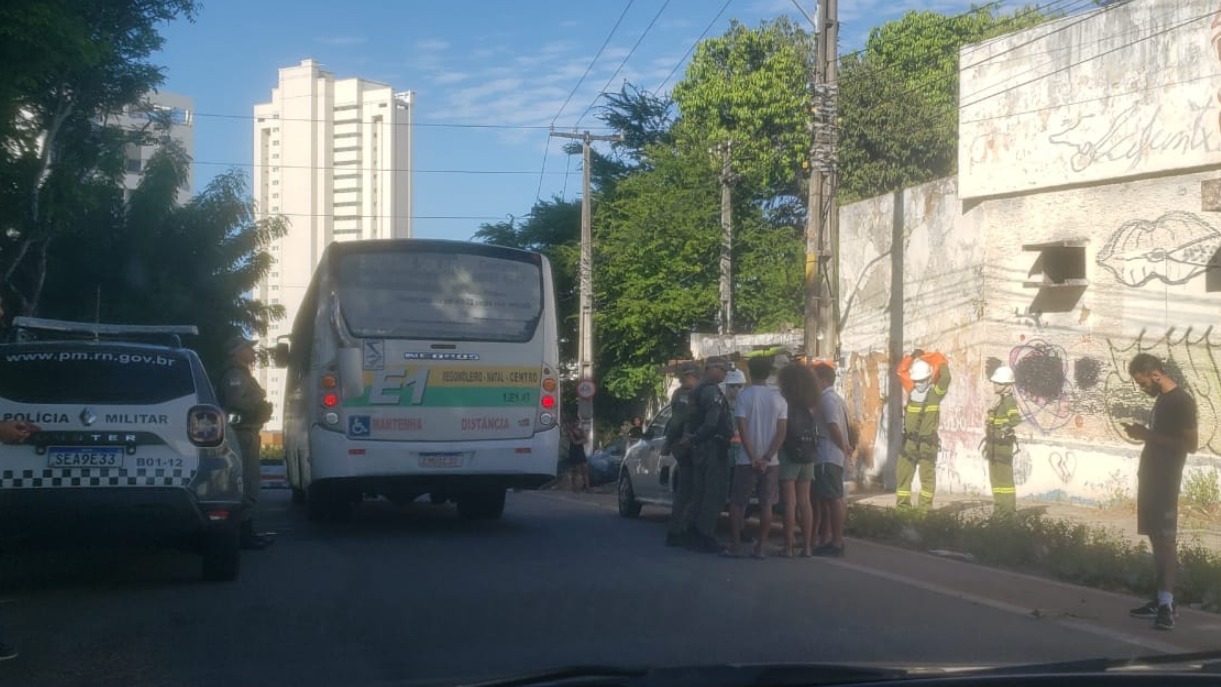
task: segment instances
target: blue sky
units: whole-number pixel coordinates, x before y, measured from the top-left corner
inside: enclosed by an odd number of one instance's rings
[[[591,128],[601,124],[586,112],[606,85],[616,92],[625,80],[653,91],[677,67],[665,90],[683,75],[683,56],[720,9],[724,0],[634,0],[601,56],[561,113],[560,109],[628,3],[623,0],[594,3],[553,0],[347,1],[297,0],[206,0],[195,23],[180,21],[165,27],[166,47],[156,60],[167,69],[164,90],[194,97],[196,109],[195,130],[196,192],[220,171],[251,164],[252,106],[268,99],[279,69],[312,57],[340,78],[357,76],[416,92],[418,124],[492,124],[528,127]],[[418,126],[415,132],[415,236],[423,238],[468,239],[482,222],[527,214],[541,188],[542,197],[580,194],[579,160],[566,160],[560,139],[549,140],[546,129],[494,129]],[[841,52],[859,48],[871,27],[917,8],[957,14],[969,8],[971,0],[841,0]],[[791,0],[733,0],[707,35],[719,35],[733,18],[750,25],[785,14],[802,20]],[[521,174],[434,174],[423,170],[511,171]],[[812,17],[814,1],[800,0]],[[625,60],[637,40],[640,46]]]

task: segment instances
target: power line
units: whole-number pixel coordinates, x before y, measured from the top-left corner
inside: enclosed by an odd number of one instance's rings
[[[1116,5],[1105,6],[1098,14],[1091,12],[1084,12],[1076,21],[1066,22],[1050,31],[986,57],[978,62],[973,63],[962,69],[975,68],[987,63],[1000,56],[1014,52],[1057,33],[1066,31],[1107,11],[1113,9]],[[993,84],[989,84],[985,89],[997,86],[1019,76],[1021,72],[1011,75],[1006,79]],[[977,92],[968,97],[973,97],[979,94],[978,90]],[[1041,69],[1041,67],[1031,69]],[[979,46],[977,50],[983,47]]]
[[[1009,27],[1016,26],[1019,21],[1033,14],[1042,12],[1071,11],[1071,6],[1089,2],[1093,0],[1054,0],[1045,4],[1031,7],[1007,17],[1003,17],[996,27]],[[995,0],[990,3],[970,9],[957,15],[951,15],[949,19],[959,19],[1004,5],[1007,0]],[[898,65],[882,65],[870,68],[870,74],[878,75],[898,69]],[[839,59],[841,63],[846,59],[862,55],[868,51],[867,47],[842,55]],[[957,72],[940,78],[946,79],[959,77]],[[931,56],[931,49],[926,51],[922,57]],[[978,46],[969,50],[979,50]],[[1009,34],[1001,33],[998,37]]]
[[[656,23],[662,14],[670,4],[671,0],[666,0],[659,9],[635,43],[620,63],[606,83],[595,96],[593,100],[578,119],[574,125],[574,130],[589,112],[594,108],[598,101],[607,90],[641,44],[646,36],[650,33]]]
[[[684,63],[691,55],[699,44],[705,37],[724,13],[733,0],[725,0],[719,11],[708,24],[700,35],[677,63],[667,76],[652,92],[659,93],[665,86]]]
[[[1041,51],[1028,53],[1003,59],[995,59],[996,56],[990,56],[978,63],[974,63],[968,66],[974,67],[985,62],[992,66],[1018,60],[1024,60],[1034,57],[1075,50],[1079,50],[1084,47],[1114,40],[1115,38],[1127,36],[1141,32],[1148,27],[1139,26],[1132,29],[1104,35],[1103,37],[1078,43],[1074,43]],[[972,54],[986,46],[980,45],[971,50]],[[1103,9],[1111,9],[1116,5],[1107,5]],[[1031,42],[1039,40],[1034,38]]]
[[[1056,0],[1015,14],[1007,18],[1007,23],[1013,25],[1020,19],[1037,12],[1071,11],[1089,0]],[[897,97],[902,99],[917,95],[927,99],[931,96],[930,89],[944,82],[956,81],[960,78],[961,70],[943,75],[921,84],[915,84],[903,90]],[[871,75],[882,74],[896,69],[896,65],[887,65],[869,70]],[[1085,17],[1069,24],[1074,25],[1086,19],[1098,15],[1088,13]],[[962,17],[985,8],[981,7],[956,16]],[[978,66],[987,62],[989,57],[971,65]],[[968,50],[972,52],[979,50],[983,46],[977,46]],[[928,116],[928,111],[920,111],[922,115]],[[1068,27],[1059,27],[1056,31],[1062,30]],[[1108,11],[1114,6],[1107,6]]]
[[[289,217],[318,218],[329,218],[337,220],[356,219],[377,219],[394,220],[409,219],[432,220],[505,220],[508,215],[488,216],[462,215],[382,215],[360,214],[349,215],[330,213],[297,213],[273,211],[260,211],[255,214],[267,217],[274,217],[278,216]],[[531,216],[530,215],[515,216],[519,219]]]
[[[277,162],[259,164],[253,163],[210,161],[193,161],[197,165],[238,167],[253,168],[276,168],[322,170],[327,169],[357,172],[393,172],[439,174],[505,175],[534,175],[533,170],[483,170],[461,169],[426,169],[380,168],[338,164],[332,165],[306,165],[284,164]],[[553,172],[555,176],[562,172]]]
[[[1005,118],[1014,117],[1060,109],[1065,107],[1132,95],[1156,89],[1164,88],[1207,79],[1221,77],[1221,72],[1218,72],[1172,82],[1161,83],[1120,93],[1107,93],[1103,95],[1074,101],[1025,110],[1018,112],[1009,112],[1004,114],[965,120],[961,120],[960,125],[977,123]]]
[[[549,129],[553,133],[555,124],[601,56],[633,4],[635,0],[629,0],[592,60],[551,121]],[[547,161],[552,137],[549,132],[547,141],[544,147],[543,156],[535,202],[536,206],[540,201]]]
[[[377,123],[378,126],[405,126],[431,128],[487,129],[520,130],[546,130],[552,127],[545,125],[522,125],[467,123],[419,122],[383,122]],[[265,120],[270,123],[281,122],[306,122],[313,123],[328,122],[336,125],[359,124],[373,127],[374,123],[359,119],[341,120],[314,118],[292,118],[216,113],[206,113],[194,112],[191,117],[254,120]],[[591,127],[602,129],[608,129],[611,127]]]
[[[628,1],[622,12],[601,46],[588,66],[576,84],[551,122],[551,126],[554,127],[555,123],[561,115],[593,68],[601,56],[633,4],[635,0],[628,0]]]
[[[959,106],[961,110],[971,107],[991,98],[996,97],[1080,65],[1100,58],[1136,44],[1181,28],[1190,24],[1212,16],[1216,13],[1210,9],[1208,13],[1194,17],[1188,20],[1154,32],[1142,37],[1070,64],[1039,75],[995,93],[977,99]],[[1048,65],[1042,65],[1041,67],[1028,70],[1024,73],[1031,73]]]

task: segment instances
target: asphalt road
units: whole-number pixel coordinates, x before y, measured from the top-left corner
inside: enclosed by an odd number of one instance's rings
[[[0,666],[0,685],[55,685],[385,685],[420,679],[485,677],[574,664],[659,665],[784,661],[989,664],[1151,653],[1131,644],[870,575],[821,559],[731,560],[663,547],[664,520],[656,514],[634,521],[622,520],[603,499],[547,492],[510,494],[504,520],[480,523],[462,522],[452,506],[362,504],[352,524],[316,526],[288,504],[286,492],[265,492],[263,527],[279,532],[275,547],[244,555],[242,579],[230,584],[202,584],[195,557],[178,553],[82,552],[34,554],[0,561],[3,584],[0,619],[23,655]]]

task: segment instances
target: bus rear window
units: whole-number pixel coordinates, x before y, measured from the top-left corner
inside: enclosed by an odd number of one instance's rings
[[[543,292],[540,266],[531,262],[464,253],[396,252],[349,254],[341,257],[337,269],[337,281],[340,304],[348,329],[356,337],[524,342],[532,339],[543,310]]]
[[[53,347],[21,348],[13,347],[0,353],[0,397],[19,403],[133,405],[161,403],[192,395],[196,392],[191,366],[187,358],[171,351],[131,349],[107,347],[73,348]]]

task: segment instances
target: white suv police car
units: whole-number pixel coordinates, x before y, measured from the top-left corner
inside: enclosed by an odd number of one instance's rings
[[[14,320],[17,341],[0,345],[0,420],[25,420],[38,428],[21,444],[0,444],[0,546],[31,542],[84,543],[118,541],[189,547],[202,555],[202,576],[208,580],[234,580],[239,573],[239,523],[241,518],[242,468],[235,439],[228,438],[227,423],[198,355],[182,347],[179,335],[197,333],[194,326],[170,327],[92,324],[19,317]]]

